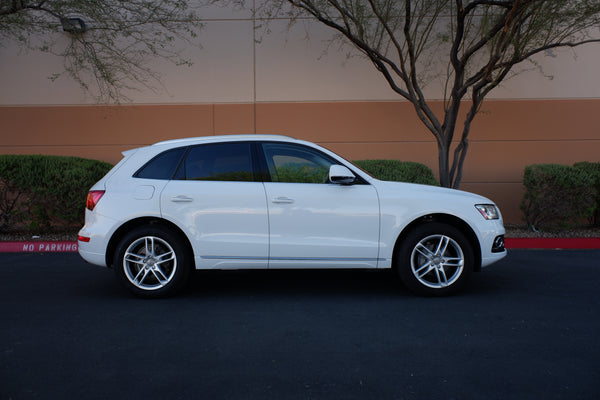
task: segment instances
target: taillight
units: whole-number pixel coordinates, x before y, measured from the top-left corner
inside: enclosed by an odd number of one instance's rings
[[[89,191],[87,196],[86,203],[86,208],[90,210],[90,211],[93,210],[98,203],[102,196],[104,195],[105,191],[101,190],[92,190],[94,191]]]

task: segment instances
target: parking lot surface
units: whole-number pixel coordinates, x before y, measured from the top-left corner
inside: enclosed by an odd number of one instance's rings
[[[197,273],[188,289],[175,299],[138,300],[119,287],[111,271],[86,264],[75,254],[0,254],[0,399],[67,398],[104,399],[129,398],[206,399],[600,399],[600,250],[558,251],[513,250],[507,258],[475,275],[467,292],[450,298],[420,298],[404,290],[390,271],[238,271]]]

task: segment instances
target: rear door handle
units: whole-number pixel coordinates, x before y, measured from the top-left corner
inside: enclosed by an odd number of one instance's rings
[[[272,198],[272,203],[279,204],[290,204],[294,203],[294,200],[290,198],[284,196],[280,196],[278,197]]]
[[[175,196],[171,197],[171,201],[174,202],[180,203],[181,202],[192,202],[193,200],[193,198],[183,195],[177,195],[179,196]]]

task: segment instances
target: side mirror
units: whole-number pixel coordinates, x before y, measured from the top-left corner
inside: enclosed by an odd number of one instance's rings
[[[354,174],[345,166],[335,164],[330,166],[329,173],[329,178],[330,182],[338,184],[352,184],[356,178]]]

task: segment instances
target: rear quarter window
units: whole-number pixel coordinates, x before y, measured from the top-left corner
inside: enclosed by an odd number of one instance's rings
[[[148,179],[168,180],[172,179],[178,166],[187,148],[188,147],[183,147],[165,151],[156,156],[148,162],[133,175],[137,178]]]

